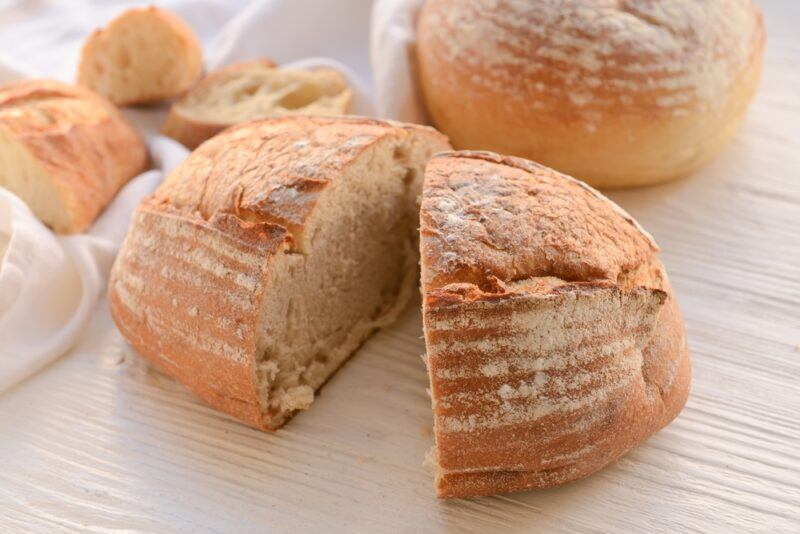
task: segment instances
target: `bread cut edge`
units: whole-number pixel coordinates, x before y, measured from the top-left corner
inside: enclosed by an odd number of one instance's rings
[[[246,222],[235,213],[219,214],[212,220],[205,221],[196,213],[187,213],[150,197],[137,209],[128,235],[112,270],[109,286],[109,302],[112,315],[122,334],[136,350],[160,369],[181,382],[211,406],[226,412],[248,425],[265,430],[276,430],[298,410],[291,409],[269,414],[262,393],[265,374],[260,357],[265,346],[263,335],[264,313],[269,307],[269,286],[277,272],[276,266],[287,258],[296,257],[301,246],[284,227],[275,224]],[[411,245],[395,301],[379,316],[359,326],[359,331],[348,340],[340,358],[333,358],[329,372],[312,389],[317,390],[374,330],[393,321],[414,292],[417,268],[417,247]],[[405,135],[429,146],[429,154],[448,147],[445,137],[431,129],[420,127],[404,127]],[[422,169],[418,169],[417,181],[422,179]]]
[[[81,211],[74,203],[69,193],[62,190],[27,147],[5,128],[0,125],[0,185],[8,189],[21,198],[41,221],[58,233],[69,233],[85,229],[92,217],[84,217]]]
[[[321,193],[314,211],[304,223],[302,242],[297,247],[304,253],[301,273],[307,283],[298,285],[283,273],[297,268],[298,256],[284,256],[273,265],[274,285],[262,319],[262,345],[257,352],[271,355],[259,368],[262,375],[257,381],[266,392],[261,399],[272,399],[272,404],[266,407],[273,428],[278,427],[294,413],[308,407],[314,394],[374,331],[393,322],[409,301],[416,286],[418,267],[418,246],[416,241],[417,201],[424,172],[424,164],[434,151],[448,146],[441,135],[427,128],[411,127],[383,136],[366,147]],[[347,316],[350,310],[363,305],[362,301],[374,304],[374,312],[365,313],[342,333],[335,330],[319,338],[298,329],[298,315],[316,313],[315,326],[330,322],[333,315]],[[341,256],[356,266],[338,279],[342,281],[334,297],[318,288],[315,293],[307,287],[339,264],[335,256]],[[388,248],[368,253],[360,251],[384,235],[399,235],[403,239],[390,238]],[[356,235],[361,246],[345,243],[333,244],[341,233]],[[400,227],[386,227],[387,221],[372,220],[380,212],[395,212],[391,221]],[[389,286],[373,273],[395,271],[389,278]],[[384,181],[386,186],[382,191],[370,191],[370,186]],[[310,341],[314,342],[294,358],[289,355]],[[382,288],[380,294],[393,287],[379,302],[376,298],[378,286]],[[347,303],[347,286],[358,302]],[[357,213],[356,220],[348,220],[348,210]],[[395,257],[395,262],[386,263],[384,257]],[[342,225],[338,231],[327,231],[338,224]],[[370,228],[377,229],[377,235],[370,236]],[[281,338],[286,332],[295,332],[293,336]],[[290,360],[299,368],[292,371]],[[378,173],[393,175],[377,178]],[[276,412],[276,401],[282,408]]]

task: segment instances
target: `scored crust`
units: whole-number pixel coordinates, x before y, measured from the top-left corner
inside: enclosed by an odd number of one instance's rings
[[[449,147],[444,137],[430,128],[352,117],[293,117],[240,124],[204,143],[137,209],[128,235],[112,270],[109,287],[110,311],[124,337],[144,356],[213,406],[253,426],[264,429],[276,429],[292,415],[293,408],[270,413],[262,403],[264,375],[275,371],[259,359],[267,345],[265,323],[271,315],[281,315],[277,285],[291,281],[291,272],[277,267],[307,257],[316,240],[310,225],[314,215],[323,209],[321,199],[375,148],[396,146],[397,158],[412,157],[406,150],[418,141],[423,151]],[[384,316],[368,326],[333,363],[339,366],[370,331],[386,322]],[[353,216],[350,206],[342,206],[336,217],[344,221]],[[291,316],[291,305],[284,315]]]
[[[674,418],[685,403],[689,390],[690,366],[683,324],[666,273],[656,255],[658,247],[628,214],[586,184],[529,161],[484,152],[440,153],[428,163],[423,191],[421,217],[421,245],[423,308],[428,367],[435,413],[437,492],[440,497],[465,497],[552,486],[587,476],[614,460]]]
[[[9,84],[0,88],[0,162],[3,166],[0,183],[22,197],[36,215],[57,232],[69,233],[84,231],[125,183],[144,170],[147,164],[147,151],[141,136],[117,109],[108,101],[85,88],[50,80],[32,80]]]

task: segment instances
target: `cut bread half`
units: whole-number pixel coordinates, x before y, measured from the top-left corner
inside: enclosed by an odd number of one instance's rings
[[[256,61],[238,63],[214,72],[205,77],[181,98],[173,104],[163,130],[165,134],[179,141],[191,149],[229,126],[245,121],[302,114],[324,116],[342,115],[348,112],[352,99],[352,93],[343,74],[331,68],[305,69],[280,69],[272,60],[264,59]]]
[[[48,80],[30,80],[0,87],[0,184],[20,197],[40,220],[59,233],[72,233],[84,231],[122,186],[147,166],[147,152],[142,138],[111,103],[85,88]]]
[[[434,152],[449,148],[446,138],[432,129],[353,117],[324,118],[303,116],[253,122],[236,126],[202,144],[138,209],[112,271],[109,288],[110,311],[121,332],[137,351],[194,391],[209,404],[261,429],[277,429],[295,412],[309,407],[316,391],[374,330],[391,322],[417,288],[417,202],[425,164]]]
[[[78,82],[105,96],[117,105],[128,105],[154,102],[178,96],[189,88],[200,77],[202,70],[202,52],[200,43],[190,27],[175,15],[164,10],[152,7],[129,9],[110,22],[106,28],[94,32],[84,44],[79,67]]]
[[[683,323],[655,243],[628,214],[588,185],[527,160],[487,152],[438,153],[427,166],[421,206],[421,254],[424,326],[435,423],[436,448],[432,455],[439,497],[467,497],[553,486],[585,477],[620,457],[677,416],[687,399],[690,380],[690,362]]]

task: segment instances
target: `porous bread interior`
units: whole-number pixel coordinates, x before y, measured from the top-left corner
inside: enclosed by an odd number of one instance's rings
[[[92,37],[92,41],[86,51],[85,64],[81,65],[80,82],[117,103],[135,102],[148,99],[169,97],[186,88],[198,73],[190,73],[185,56],[187,47],[182,38],[167,21],[149,10],[134,10],[125,14],[96,36]]]
[[[4,128],[0,127],[0,185],[12,192],[22,199],[39,219],[58,233],[66,233],[83,229],[75,226],[63,196],[50,175],[41,165],[29,150]]]
[[[297,410],[307,408],[313,400],[314,392],[358,347],[372,331],[392,321],[407,302],[416,287],[418,254],[416,231],[418,220],[417,198],[421,189],[424,166],[432,151],[430,144],[408,135],[404,140],[385,139],[369,148],[323,192],[295,251],[281,254],[270,265],[267,296],[262,312],[256,374],[265,425],[275,429]]]
[[[336,115],[346,113],[351,94],[341,74],[330,69],[308,70],[285,70],[255,63],[246,69],[232,70],[212,83],[194,88],[178,105],[181,113],[196,120],[226,124],[262,118],[279,117],[295,114]]]

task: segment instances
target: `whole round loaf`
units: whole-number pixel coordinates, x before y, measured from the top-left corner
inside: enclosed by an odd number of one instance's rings
[[[736,130],[756,90],[765,36],[761,13],[751,0],[428,0],[418,20],[418,54],[421,88],[433,123],[460,149],[485,149],[532,159],[601,187],[636,186],[668,180],[694,171],[719,151]]]

